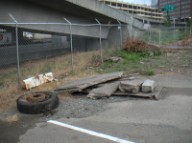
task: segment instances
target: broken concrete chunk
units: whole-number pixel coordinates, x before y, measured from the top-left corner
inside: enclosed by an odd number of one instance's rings
[[[99,98],[108,97],[112,95],[118,88],[119,84],[119,82],[117,82],[113,83],[107,84],[101,87],[97,88],[96,88],[91,91],[90,92],[87,96],[88,98],[95,99]]]
[[[43,74],[36,75],[38,76],[31,77],[27,79],[23,80],[24,86],[23,84],[24,89],[28,90],[34,87],[36,87],[42,84],[47,83],[53,81],[54,77],[53,79],[53,73],[51,72]]]
[[[140,87],[141,85],[144,81],[145,80],[141,80],[137,79],[138,80],[130,80],[132,81],[129,80],[125,81],[121,81],[119,85],[119,90],[122,92],[137,93],[140,91]]]
[[[149,93],[154,92],[155,81],[151,80],[147,79],[149,80],[145,80],[141,87],[142,92],[145,93]]]

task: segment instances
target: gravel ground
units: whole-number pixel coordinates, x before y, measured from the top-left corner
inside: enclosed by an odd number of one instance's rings
[[[53,115],[50,113],[34,115],[27,115],[19,113],[15,108],[14,112],[12,109],[9,113],[4,114],[4,119],[9,119],[7,118],[10,114],[13,119],[8,122],[0,121],[0,131],[4,131],[0,134],[0,143],[16,143],[19,141],[19,137],[22,135],[29,129],[36,126],[37,123],[47,122],[45,121],[52,119],[56,120],[62,118],[70,119],[71,118],[82,118],[89,117],[98,113],[105,112],[106,110],[105,106],[111,103],[119,103],[125,101],[135,101],[142,102],[144,99],[139,98],[127,97],[112,97],[104,99],[97,100],[93,100],[86,98],[86,96],[81,95],[69,96],[65,96],[61,94],[59,94],[60,99],[60,103],[58,108],[54,111]],[[164,98],[170,94],[179,94],[185,92],[189,95],[191,93],[191,89],[184,89],[182,90],[178,88],[164,88],[162,92],[163,98],[160,100],[164,100]],[[17,120],[14,121],[14,116],[17,115]],[[147,101],[148,100],[152,100],[150,99],[145,99]],[[0,116],[3,117],[3,115]]]
[[[68,119],[73,118],[81,118],[88,117],[97,113],[105,111],[104,106],[110,103],[126,101],[127,100],[141,100],[141,99],[125,97],[112,97],[104,99],[97,100],[93,100],[89,99],[84,96],[77,96],[63,97],[59,95],[60,99],[60,103],[58,107],[58,108],[53,111],[53,114],[49,113],[40,114],[36,115],[29,115],[23,114],[18,112],[17,109],[4,113],[1,114],[0,123],[0,131],[4,131],[0,133],[0,143],[17,143],[19,140],[20,135],[24,134],[27,130],[36,126],[36,124],[40,123],[45,122],[50,119],[57,119],[64,118]]]
[[[103,106],[109,103],[120,102],[128,100],[139,100],[138,98],[122,97],[113,97],[102,99],[96,100],[88,99],[87,97],[83,96],[81,96],[77,95],[71,98],[67,99],[67,101],[61,99],[61,103],[58,109],[57,109],[58,111],[54,114],[53,118],[58,118],[62,117],[71,118],[82,118],[90,116],[98,112],[100,112],[104,111],[104,110]]]
[[[59,95],[60,99],[60,104],[58,108],[52,113],[54,114],[48,113],[41,114],[35,115],[27,115],[19,113],[16,108],[5,111],[7,112],[2,112],[0,116],[0,143],[15,143],[19,141],[19,136],[23,134],[30,128],[34,127],[38,123],[45,122],[50,119],[57,119],[64,118],[68,119],[73,118],[83,118],[91,116],[97,113],[105,112],[106,110],[105,105],[108,105],[110,103],[116,103],[125,101],[136,100],[145,100],[141,98],[123,97],[112,97],[104,99],[96,100],[87,99],[85,95],[77,95],[73,96],[69,95],[65,95],[60,93]],[[153,67],[161,67],[157,69],[159,74],[150,78],[156,80],[159,85],[171,88],[167,88],[162,92],[162,96],[163,94],[165,99],[167,95],[171,94],[180,96],[184,93],[191,96],[191,86],[192,81],[191,77],[192,69],[191,61],[192,63],[191,54],[192,50],[188,51],[181,51],[179,54],[180,56],[171,53],[161,60],[160,59],[161,63],[159,63],[154,59],[150,65],[159,65]],[[146,99],[147,101],[151,99]]]

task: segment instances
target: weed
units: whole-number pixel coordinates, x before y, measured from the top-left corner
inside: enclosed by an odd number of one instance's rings
[[[171,52],[172,56],[161,55],[161,51],[157,51],[152,55],[148,52],[130,52],[126,50],[115,50],[111,49],[108,53],[103,53],[104,57],[114,56],[118,56],[123,59],[119,62],[107,61],[98,66],[95,66],[95,61],[99,60],[99,51],[94,51],[74,54],[74,70],[72,73],[71,66],[70,55],[65,55],[43,60],[43,59],[36,60],[24,63],[21,66],[21,72],[22,80],[30,76],[34,76],[43,72],[49,72],[50,69],[53,73],[55,78],[59,79],[59,82],[54,82],[32,89],[33,91],[44,90],[52,90],[62,85],[71,80],[76,80],[80,78],[95,75],[98,73],[105,73],[117,71],[124,71],[124,73],[128,74],[137,72],[143,75],[154,75],[156,71],[158,74],[158,68],[162,71],[163,73],[165,68],[169,69],[171,64],[172,67],[174,62],[181,66],[185,64],[190,65],[191,63],[191,53],[188,51],[184,51],[184,53],[179,53],[178,52],[179,56],[169,48],[167,52]],[[0,109],[7,109],[10,107],[16,107],[15,101],[19,95],[23,94],[24,91],[18,90],[17,79],[17,71],[15,67],[10,67],[1,69],[0,70],[0,84],[2,85],[0,89]],[[186,54],[188,56],[185,58]],[[159,68],[160,66],[164,68]]]
[[[150,76],[155,75],[155,72],[152,70],[148,70],[140,72],[143,76],[144,75]]]
[[[111,52],[111,56],[117,56],[122,58],[122,61],[117,63],[116,62],[108,61],[104,62],[98,69],[97,67],[97,72],[102,73],[113,72],[117,71],[134,72],[133,68],[134,69],[142,69],[142,64],[141,66],[140,61],[141,61],[145,59],[149,58],[149,54],[145,53],[146,52],[141,53],[137,52],[128,52],[124,50],[113,50],[115,51]]]
[[[56,64],[52,63],[45,63],[43,67],[40,72],[43,73],[51,72],[55,67],[53,66]]]
[[[118,56],[122,58],[124,61],[125,62],[127,63],[140,61],[141,59],[147,57],[147,54],[145,53],[139,53],[133,52],[129,52],[122,50],[117,50],[113,52],[114,56]]]
[[[94,53],[91,58],[91,63],[92,65],[97,66],[101,64],[102,60],[101,61],[101,56],[97,54]]]

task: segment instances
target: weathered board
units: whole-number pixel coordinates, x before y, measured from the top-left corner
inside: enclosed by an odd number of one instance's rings
[[[126,96],[137,97],[148,98],[152,98],[157,100],[161,98],[161,95],[162,87],[157,87],[153,93],[141,93],[143,92],[135,93],[121,92],[119,92],[119,91],[112,94],[112,96]]]
[[[70,92],[81,92],[82,90],[95,85],[109,81],[121,78],[123,74],[123,72],[116,72],[114,73],[104,74],[91,77],[87,78],[84,78],[79,80],[73,81],[55,90],[58,91],[66,91],[66,90]]]

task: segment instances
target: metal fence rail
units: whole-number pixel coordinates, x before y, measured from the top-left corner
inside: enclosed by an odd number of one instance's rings
[[[0,85],[3,85],[6,79],[2,77],[6,74],[6,68],[12,67],[16,66],[17,72],[17,80],[19,84],[23,79],[30,75],[38,74],[33,72],[34,69],[37,68],[36,72],[48,72],[52,70],[56,67],[56,62],[66,63],[69,68],[71,65],[71,70],[74,70],[74,61],[75,59],[74,54],[81,51],[96,50],[100,51],[100,57],[103,61],[103,45],[102,41],[104,40],[102,36],[103,28],[115,27],[118,29],[120,23],[116,24],[103,24],[96,20],[98,23],[93,24],[87,23],[89,24],[79,24],[70,22],[69,20],[65,18],[63,23],[51,23],[41,22],[37,23],[33,22],[18,22],[11,14],[9,15],[13,22],[6,23],[0,22],[0,33],[7,39],[3,41],[5,42],[0,41],[0,64],[1,70],[0,70],[2,78],[0,76]],[[96,33],[98,38],[90,37],[86,37],[79,35],[74,35],[72,30],[80,27],[91,28],[98,27]],[[52,26],[56,27],[55,29],[59,26],[64,27],[62,28],[68,27],[70,32],[65,34],[66,33],[58,33],[43,31],[34,30],[25,28],[25,24],[27,26],[35,27],[36,29],[48,26]],[[63,55],[67,55],[70,54],[70,61],[59,61],[59,57]],[[36,60],[43,60],[43,65],[36,65],[38,66],[33,68],[34,64],[31,64]],[[116,42],[119,43],[118,47],[122,47],[122,42]],[[89,46],[93,43],[94,46]],[[6,38],[6,34],[9,34]]]
[[[17,21],[11,14],[10,16],[13,22],[6,23],[0,22],[0,74],[0,86],[6,82],[7,72],[7,67],[11,67],[14,69],[15,75],[13,79],[19,83],[23,79],[31,75],[52,71],[60,68],[61,69],[65,70],[66,66],[71,68],[72,71],[75,70],[75,62],[79,62],[78,61],[76,54],[82,51],[89,51],[94,50],[98,51],[101,61],[103,61],[105,55],[102,51],[107,48],[112,48],[121,49],[128,38],[133,37],[143,40],[148,43],[150,43],[161,46],[165,45],[191,35],[191,26],[177,27],[178,26],[167,27],[162,24],[147,29],[143,29],[135,30],[133,25],[122,24],[118,19],[115,24],[103,24],[97,19],[95,19],[95,23],[81,24],[73,23],[69,20],[65,18],[63,19],[64,23],[51,23],[41,22],[37,23],[33,22],[26,22],[26,23]],[[82,35],[74,34],[74,31],[78,29],[83,29],[86,35],[90,34],[86,31],[90,30],[94,35],[92,36],[86,37]],[[46,29],[53,28],[57,32],[42,30],[45,26]],[[36,65],[35,60],[42,61],[41,64]],[[107,35],[104,34],[106,29],[111,29]],[[30,26],[36,30],[30,29],[25,26]],[[60,32],[59,29],[64,29],[64,31]],[[2,35],[5,36],[3,40],[1,39]],[[64,33],[66,29],[69,32]],[[56,63],[60,63],[59,65]]]

